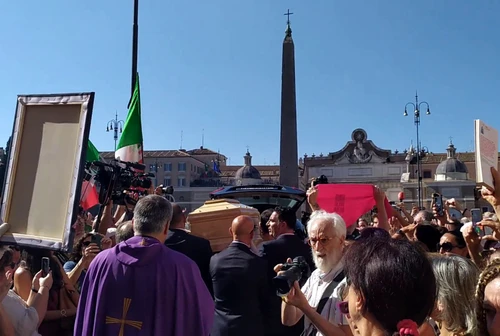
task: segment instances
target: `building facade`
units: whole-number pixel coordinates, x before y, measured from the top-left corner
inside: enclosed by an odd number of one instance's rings
[[[400,153],[378,147],[369,139],[365,129],[356,129],[351,133],[351,138],[342,149],[323,155],[305,155],[299,161],[300,189],[306,190],[312,177],[327,176],[329,183],[356,184],[373,184],[385,191],[389,200],[397,202],[399,193],[404,192],[405,197],[404,202],[410,206],[417,203],[418,176],[417,171],[416,153],[412,147]],[[244,157],[245,165],[228,165],[226,156],[206,148],[201,147],[193,150],[170,150],[144,151],[144,159],[147,173],[154,173],[153,184],[174,187],[174,199],[189,211],[196,209],[209,199],[209,194],[218,188],[233,185],[266,184],[279,184],[279,165],[252,165],[252,157],[248,150]],[[480,207],[484,212],[492,210],[486,202],[479,197],[475,181],[475,156],[473,152],[459,153],[451,142],[446,149],[446,153],[434,153],[423,151],[421,155],[423,190],[423,206],[429,209],[433,193],[440,193],[445,199],[454,198],[465,208]],[[106,161],[114,158],[114,152],[104,152],[100,154]]]
[[[475,161],[475,152],[458,152],[454,145],[450,142],[444,153],[421,152],[423,190],[422,195],[423,202],[425,207],[429,207],[431,203],[433,193],[438,193],[447,199],[454,198],[460,202],[463,208],[480,208],[484,211],[492,211],[491,206],[480,197],[475,180],[476,176]],[[405,194],[407,203],[416,203],[417,199],[418,175],[416,155],[411,147],[406,153],[405,160],[408,166],[408,172],[402,176],[401,185]]]
[[[357,129],[352,132],[351,138],[342,149],[325,155],[313,156],[304,155],[302,162],[303,166],[302,188],[306,188],[311,178],[325,175],[331,183],[340,183],[373,184],[385,191],[389,201],[399,202],[398,196],[401,191],[405,196],[403,201],[410,206],[418,203],[417,195],[418,185],[417,154],[412,147],[401,153],[379,148],[369,139],[365,130]],[[424,208],[430,208],[433,193],[439,193],[446,199],[454,198],[465,208],[479,207],[484,211],[491,211],[489,205],[479,197],[475,180],[475,156],[473,152],[459,153],[451,142],[445,153],[433,153],[425,151],[420,152],[422,172],[421,172],[423,188],[422,195]]]
[[[374,184],[385,190],[387,195],[390,200],[396,200],[398,193],[402,190],[400,181],[403,173],[405,172],[406,166],[403,155],[395,155],[389,150],[378,148],[368,137],[366,131],[362,129],[356,129],[351,133],[351,138],[342,149],[328,154],[329,155],[309,156],[305,155],[303,160],[304,170],[304,174],[302,178],[303,185],[307,183],[311,178],[323,175],[327,177],[330,183],[347,184],[353,183],[358,184]]]
[[[263,184],[268,183],[274,184],[278,182],[279,176],[279,166],[252,166],[250,152],[244,156],[245,166],[228,166],[226,156],[206,148],[201,147],[193,150],[180,149],[176,150],[162,150],[144,151],[144,157],[145,173],[151,173],[155,176],[152,180],[155,186],[172,186],[174,190],[173,196],[176,202],[185,208],[189,212],[203,205],[205,201],[209,200],[209,194],[218,188],[233,185]],[[114,152],[102,152],[101,157],[106,161],[114,159]]]

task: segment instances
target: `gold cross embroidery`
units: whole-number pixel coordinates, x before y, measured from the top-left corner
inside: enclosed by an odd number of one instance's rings
[[[123,336],[124,334],[125,325],[128,325],[135,328],[141,331],[143,322],[138,321],[128,320],[126,319],[128,311],[130,307],[131,303],[131,299],[129,298],[124,298],[122,317],[121,319],[109,317],[110,316],[106,316],[106,324],[120,324],[120,327],[119,336]]]

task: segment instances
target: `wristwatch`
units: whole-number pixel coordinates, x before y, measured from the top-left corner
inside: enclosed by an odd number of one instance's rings
[[[63,317],[67,317],[67,314],[65,309],[61,309],[63,310],[60,310],[60,312]]]

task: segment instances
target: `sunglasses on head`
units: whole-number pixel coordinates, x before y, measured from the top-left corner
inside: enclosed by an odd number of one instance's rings
[[[349,310],[348,303],[347,301],[343,301],[338,303],[338,308],[341,313],[345,315],[349,314]]]
[[[449,242],[444,242],[446,243],[440,244],[438,242],[437,247],[437,251],[440,251],[441,249],[445,252],[449,252],[454,248],[458,247]]]

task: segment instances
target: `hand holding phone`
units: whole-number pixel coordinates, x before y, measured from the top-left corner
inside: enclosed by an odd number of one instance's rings
[[[471,209],[472,225],[475,231],[478,235],[479,237],[483,237],[484,235],[484,230],[482,230],[480,226],[476,224],[482,221],[482,210],[478,208],[473,208],[475,209]]]
[[[50,270],[50,259],[47,257],[43,257],[41,263],[42,277],[45,277],[49,274]]]
[[[91,243],[96,244],[102,251],[101,244],[102,236],[100,234],[96,233],[92,234]]]
[[[442,195],[438,194],[439,193],[435,193],[432,195],[433,199],[433,203],[436,209],[436,214],[441,217],[444,216],[444,211],[443,200]]]

